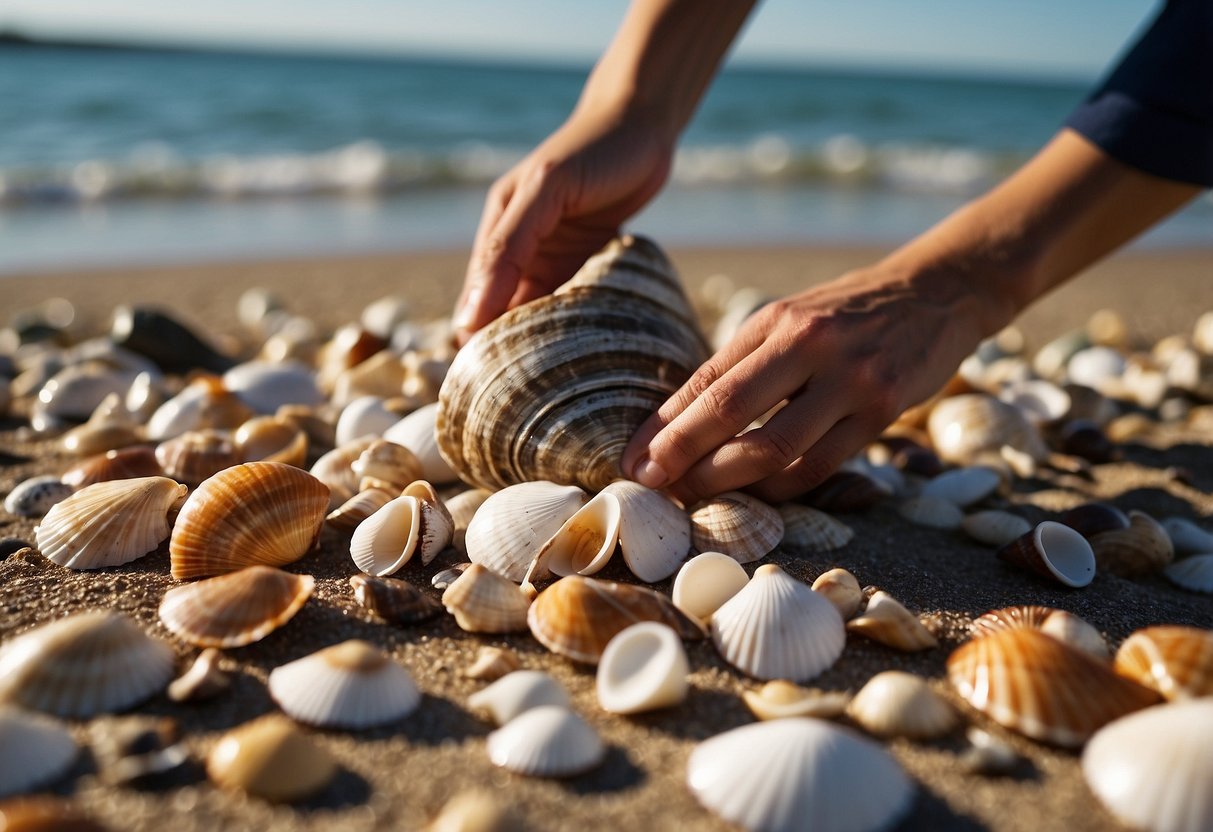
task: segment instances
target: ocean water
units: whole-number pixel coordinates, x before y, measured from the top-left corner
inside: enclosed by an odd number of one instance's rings
[[[470,245],[485,188],[563,120],[575,102],[587,70],[431,60],[391,60],[0,45],[0,272],[72,266]],[[669,188],[633,224],[671,242],[896,242],[921,230],[1014,169],[1050,136],[1086,90],[1082,84],[807,70],[731,68],[718,78],[683,140]],[[1146,242],[1156,245],[1213,244],[1213,205],[1205,198],[1155,231]]]

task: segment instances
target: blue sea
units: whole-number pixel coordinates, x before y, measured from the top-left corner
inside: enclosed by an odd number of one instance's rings
[[[486,187],[561,122],[575,102],[588,69],[429,59],[379,59],[2,45],[0,59],[0,273],[57,268],[470,246]],[[1014,169],[1050,136],[1086,91],[1087,84],[849,71],[736,67],[719,76],[681,144],[670,185],[632,226],[672,244],[825,243],[896,243],[922,230]],[[1155,246],[1213,245],[1213,204],[1207,196],[1151,233],[1141,244]]]

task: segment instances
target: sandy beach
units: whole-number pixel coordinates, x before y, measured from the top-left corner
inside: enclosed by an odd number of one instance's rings
[[[728,829],[698,805],[685,786],[686,758],[696,742],[753,720],[738,695],[756,684],[725,665],[708,641],[686,645],[692,668],[689,700],[676,708],[632,718],[610,716],[596,706],[593,671],[551,655],[529,636],[479,637],[463,633],[448,615],[406,629],[379,623],[354,603],[347,580],[354,571],[344,537],[326,528],[319,549],[288,568],[317,576],[317,592],[290,624],[254,645],[228,651],[228,664],[238,672],[231,692],[209,702],[180,706],[159,695],[134,711],[177,719],[197,762],[224,730],[276,709],[264,686],[272,668],[347,638],[363,638],[382,646],[409,669],[425,695],[419,711],[396,725],[360,732],[313,732],[344,769],[327,791],[302,806],[275,806],[212,788],[198,762],[151,788],[106,787],[87,753],[52,791],[113,830],[308,829],[420,829],[453,794],[472,787],[487,788],[516,811],[527,829]],[[843,517],[857,532],[851,544],[828,555],[779,550],[767,558],[803,581],[839,565],[939,623],[941,646],[923,653],[902,654],[852,635],[838,664],[811,684],[827,689],[856,690],[877,671],[895,668],[921,674],[950,697],[943,665],[977,614],[1013,604],[1046,604],[1079,614],[1103,632],[1113,647],[1136,628],[1169,622],[1213,629],[1213,599],[1178,590],[1159,577],[1131,581],[1103,574],[1083,590],[1058,589],[1005,566],[962,534],[912,527],[888,504],[867,512]],[[464,254],[441,252],[41,274],[0,278],[4,310],[14,312],[55,296],[69,299],[78,309],[80,333],[100,332],[116,303],[159,304],[216,336],[237,332],[236,299],[251,285],[271,289],[324,330],[356,318],[363,305],[389,293],[403,294],[422,320],[448,312],[463,277]],[[1030,762],[1017,777],[987,778],[962,771],[963,732],[933,743],[889,742],[887,747],[918,784],[918,796],[903,829],[1108,830],[1119,826],[1086,789],[1075,754],[1026,741],[965,710],[970,721],[1005,739]],[[462,676],[482,644],[511,646],[526,667],[547,670],[569,689],[577,709],[610,745],[605,763],[588,774],[565,781],[528,780],[492,768],[483,748],[490,725],[465,709],[466,696],[483,686]],[[1084,322],[1096,309],[1111,308],[1125,317],[1134,340],[1147,344],[1169,333],[1188,332],[1200,313],[1213,309],[1213,251],[1151,251],[1123,254],[1103,263],[1036,305],[1019,322],[1032,347]],[[1054,473],[1019,487],[1010,499],[1015,511],[1036,522],[1089,499],[1107,500],[1122,508],[1200,519],[1213,514],[1213,449],[1210,436],[1171,426],[1143,443],[1126,445],[1124,461],[1094,467],[1092,480]],[[157,605],[172,582],[166,545],[125,567],[76,573],[43,561],[0,561],[0,634],[5,638],[75,611],[101,607],[121,610],[175,646],[183,668],[197,651],[171,637],[156,616]],[[776,296],[837,275],[882,253],[870,248],[676,249],[670,252],[691,293],[717,272]],[[28,440],[13,419],[0,422],[0,450],[13,458],[0,468],[0,495],[33,474],[60,472],[69,464],[47,440]],[[31,539],[36,521],[0,514],[0,537]],[[402,576],[426,587],[437,565],[407,567]],[[622,565],[614,564],[599,577],[628,580]],[[1188,483],[1167,472],[1172,465],[1189,469]],[[73,729],[84,742],[87,724]]]

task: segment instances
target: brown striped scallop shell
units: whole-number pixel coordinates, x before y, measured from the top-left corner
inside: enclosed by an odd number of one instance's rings
[[[1124,641],[1115,657],[1115,671],[1158,691],[1169,700],[1213,696],[1213,632],[1196,628],[1179,626],[1154,626],[1137,631]]]
[[[162,476],[163,472],[156,458],[154,447],[145,445],[131,447],[111,451],[84,459],[67,470],[60,479],[63,483],[77,490],[94,483],[142,477]]]
[[[256,462],[230,467],[204,482],[188,498],[179,515],[170,540],[170,549],[173,577],[181,580],[227,573],[253,565],[281,566],[299,559],[311,549],[319,535],[329,500],[328,488],[311,475],[295,467],[280,463]]]
[[[1106,641],[1096,628],[1082,618],[1066,611],[1038,605],[1022,605],[990,611],[975,619],[970,626],[970,631],[975,639],[1008,629],[1024,628],[1038,630],[1069,645],[1083,650],[1099,659],[1108,659],[1110,654]]]
[[[1105,663],[1036,630],[1015,627],[971,640],[952,653],[947,662],[949,680],[963,700],[1001,725],[1035,739],[1064,747],[1080,747],[1094,732],[1108,722],[1159,701],[1158,693],[1118,675]]]
[[[268,566],[251,566],[232,573],[171,589],[166,593],[158,611],[161,620],[169,630],[194,646],[223,648],[238,647],[258,641],[290,620],[312,594],[314,578],[308,575],[296,575]]]
[[[1174,560],[1174,549],[1169,536],[1162,526],[1146,513],[1132,510],[1129,514],[1129,528],[1107,531],[1091,536],[1090,542],[1099,570],[1125,577],[1136,577],[1160,571]]]
[[[628,235],[611,241],[554,294],[509,311],[479,332],[459,351],[441,388],[436,426],[440,451],[464,480],[492,491],[519,482],[545,480],[599,490],[621,476],[620,457],[633,432],[707,359],[707,347],[695,324],[695,316],[667,258],[652,241]]]
[[[778,546],[784,535],[784,521],[778,510],[758,499],[739,492],[726,492],[693,508],[690,514],[692,544],[699,552],[716,551],[729,555],[742,564],[754,562],[766,556]]]
[[[527,630],[527,612],[532,600],[518,585],[479,564],[472,564],[443,592],[442,603],[455,618],[460,628],[468,632],[483,633],[505,633]]]
[[[160,443],[156,449],[156,457],[165,475],[186,484],[192,488],[220,471],[240,462],[241,456],[228,432],[212,430],[189,431]]]

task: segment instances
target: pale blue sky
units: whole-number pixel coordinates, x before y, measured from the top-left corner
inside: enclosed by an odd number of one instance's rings
[[[204,0],[188,4],[163,0],[0,0],[0,24],[43,35],[120,37],[179,43],[203,42],[248,45],[300,46],[410,54],[421,52],[511,57],[590,63],[607,43],[627,4],[624,0],[229,0]],[[759,8],[735,56],[738,60],[973,70],[1030,75],[1096,76],[1158,4],[1155,0],[769,0]]]

